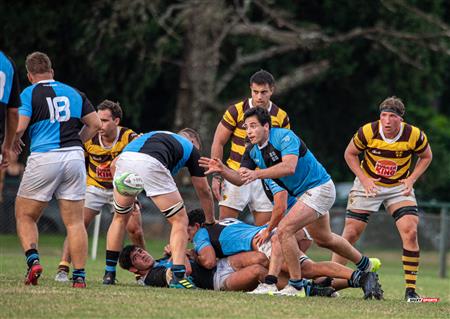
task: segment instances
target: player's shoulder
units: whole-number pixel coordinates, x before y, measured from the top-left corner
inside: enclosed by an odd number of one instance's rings
[[[283,128],[271,128],[269,136],[269,139],[271,143],[275,143],[288,142],[292,140],[297,140],[298,138],[295,133],[291,130]]]

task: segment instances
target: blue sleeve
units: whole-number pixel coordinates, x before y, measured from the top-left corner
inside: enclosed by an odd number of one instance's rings
[[[271,179],[265,179],[264,181],[270,190],[272,194],[273,195],[274,195],[279,192],[284,191],[286,190],[281,187],[275,182]]]
[[[198,253],[204,248],[212,245],[210,241],[209,235],[206,229],[204,228],[200,228],[194,236],[193,241],[194,248],[196,253]]]
[[[301,145],[300,139],[293,132],[289,130],[283,130],[285,134],[280,134],[279,139],[279,149],[281,153],[282,157],[286,155],[294,155],[299,156],[299,152]]]
[[[31,104],[32,96],[31,98],[33,87],[28,87],[22,92],[20,96],[22,104],[19,108],[19,114],[31,118],[32,114],[32,109]]]

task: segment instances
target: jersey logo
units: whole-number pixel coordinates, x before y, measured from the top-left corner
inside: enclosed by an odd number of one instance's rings
[[[388,160],[380,160],[376,162],[375,169],[377,175],[388,178],[394,176],[397,171],[397,165],[395,162]]]
[[[285,136],[282,140],[284,142],[288,143],[290,140],[290,136],[289,135]]]
[[[112,180],[112,174],[110,168],[109,163],[107,164],[102,164],[96,167],[96,174],[98,178],[109,180]]]
[[[375,150],[372,150],[372,153],[378,155],[382,154],[381,153],[381,151],[377,150],[373,149]]]
[[[395,153],[396,157],[402,157],[403,153],[402,151],[396,151]]]
[[[270,159],[274,162],[278,161],[279,159],[278,155],[273,151],[272,150],[269,154]]]

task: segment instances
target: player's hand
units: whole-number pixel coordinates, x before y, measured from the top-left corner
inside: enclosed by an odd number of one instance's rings
[[[400,181],[405,187],[405,189],[403,193],[404,196],[409,196],[411,193],[413,189],[413,186],[415,182],[416,181],[412,179],[414,178],[409,177],[408,178],[400,180]]]
[[[170,244],[167,244],[164,248],[164,255],[169,256],[171,256],[171,249]]]
[[[255,180],[258,179],[258,174],[257,170],[251,170],[247,168],[239,168],[238,172],[241,178],[244,182],[244,184],[246,184],[250,183]]]
[[[213,177],[212,182],[212,191],[217,201],[221,201],[223,199],[222,194],[222,180],[221,178]]]
[[[377,179],[366,177],[362,180],[360,180],[364,188],[366,197],[374,197],[379,193],[380,189],[375,183],[375,182],[380,180],[380,178]]]
[[[268,228],[266,228],[264,229],[254,237],[256,241],[255,242],[256,246],[259,247],[268,240],[270,239],[270,233],[268,230]]]
[[[25,147],[25,143],[19,138],[14,141],[12,147],[12,151],[18,155],[22,152],[23,148],[24,145]]]
[[[9,164],[10,154],[11,148],[7,147],[3,144],[1,148],[2,156],[1,162],[0,165],[0,169],[5,169]]]
[[[198,162],[199,162],[199,166],[205,169],[206,169],[205,174],[208,175],[213,173],[217,173],[221,174],[223,171],[225,166],[219,158],[215,158],[213,159],[205,157],[201,157]]]

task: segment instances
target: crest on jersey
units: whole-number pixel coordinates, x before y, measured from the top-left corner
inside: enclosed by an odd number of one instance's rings
[[[278,161],[279,159],[279,158],[275,151],[271,151],[269,154],[270,159],[274,162]]]
[[[402,151],[396,151],[395,154],[397,158],[402,157],[403,153]]]

